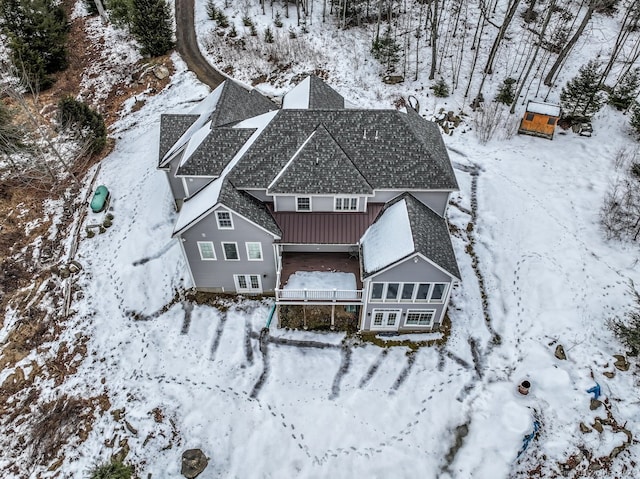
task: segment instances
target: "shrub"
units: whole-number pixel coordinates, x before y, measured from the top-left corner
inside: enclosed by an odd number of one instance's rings
[[[443,98],[449,96],[449,88],[446,82],[442,79],[443,78],[439,79],[435,86],[432,87],[435,96],[441,98]]]
[[[264,41],[267,43],[272,43],[274,42],[274,38],[273,33],[269,27],[268,26],[265,30],[264,35]]]
[[[257,30],[254,24],[251,24],[250,29],[250,35],[253,36],[257,36]]]
[[[217,21],[220,11],[213,0],[209,0],[206,5],[206,10],[209,18],[214,21]]]
[[[246,27],[250,27],[254,26],[254,24],[250,17],[246,16],[245,15],[242,19],[243,25]]]
[[[631,287],[636,303],[631,310],[627,312],[622,320],[618,319],[610,321],[610,326],[614,333],[619,339],[629,350],[629,355],[636,356],[640,353],[640,293],[634,289],[632,283]]]
[[[640,134],[640,104],[637,103],[636,102],[632,108],[630,120],[630,124],[631,126],[637,134]]]
[[[277,11],[274,21],[274,25],[279,28],[281,28],[283,25],[281,14],[278,12]]]
[[[111,462],[102,464],[95,467],[90,473],[89,479],[131,479],[133,472],[132,467],[124,464],[121,462],[113,459]]]
[[[97,153],[103,149],[106,143],[107,132],[102,115],[98,113],[83,102],[78,101],[71,97],[68,97],[61,100],[58,104],[58,123],[63,128],[77,128],[81,139],[87,142],[89,154]]]
[[[294,39],[297,38],[297,35],[294,28],[292,27],[290,27],[289,30],[289,37],[290,39]]]
[[[503,82],[499,89],[498,93],[495,99],[496,102],[502,103],[507,105],[511,105],[513,103],[515,94],[514,87],[516,80],[512,78],[508,77]]]

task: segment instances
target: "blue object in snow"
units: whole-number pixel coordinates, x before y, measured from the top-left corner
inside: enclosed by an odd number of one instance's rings
[[[596,385],[585,392],[589,393],[593,393],[594,397],[592,398],[597,400],[600,397],[601,393],[601,386],[596,381]]]
[[[530,443],[535,437],[540,428],[540,424],[538,420],[534,420],[533,425],[533,431],[529,434],[524,436],[523,440],[523,444],[517,456],[518,457],[527,449]]]

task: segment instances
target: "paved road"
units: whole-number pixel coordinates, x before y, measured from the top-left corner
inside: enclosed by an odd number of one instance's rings
[[[208,85],[213,89],[226,79],[222,74],[212,67],[202,55],[198,47],[195,31],[194,8],[194,4],[195,0],[175,0],[176,28],[177,49],[190,70],[194,72],[199,80]]]

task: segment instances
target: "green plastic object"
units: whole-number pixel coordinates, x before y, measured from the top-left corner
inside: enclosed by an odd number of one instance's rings
[[[96,190],[91,201],[90,206],[94,213],[98,213],[104,210],[107,205],[107,201],[109,196],[109,192],[106,186],[100,184]]]

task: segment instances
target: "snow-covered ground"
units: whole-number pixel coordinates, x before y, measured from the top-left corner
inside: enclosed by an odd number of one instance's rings
[[[612,113],[598,121],[593,139],[559,134],[553,142],[524,136],[481,146],[470,133],[446,137],[462,190],[449,210],[453,224],[466,231],[472,206],[479,215],[471,235],[487,295],[491,330],[486,326],[478,280],[465,248],[468,241],[456,235],[454,245],[464,281],[453,293],[452,334],[444,348],[423,348],[409,355],[409,348],[395,347],[385,350],[371,344],[341,344],[342,334],[275,333],[276,337],[326,343],[324,347],[304,347],[284,342],[269,343],[263,356],[257,339],[270,311],[270,302],[249,301],[229,305],[227,310],[177,304],[164,313],[159,310],[189,281],[179,247],[170,240],[175,218],[165,177],[155,170],[159,113],[187,110],[207,93],[189,73],[179,72],[166,92],[151,99],[123,125],[115,151],[103,162],[97,181],[112,188],[114,224],[106,233],[82,241],[76,258],[85,266],[81,284],[86,299],[75,302],[77,330],[90,336],[88,358],[61,390],[108,391],[113,410],[125,408],[124,418],[138,432],[134,433],[108,413],[98,419],[88,440],[66,455],[63,471],[84,471],[98,459],[106,459],[114,452],[104,440],[128,438],[129,459],[142,477],[177,477],[182,450],[200,447],[210,458],[208,477],[406,477],[418,473],[424,477],[503,477],[536,466],[544,453],[550,471],[584,445],[596,456],[605,456],[622,441],[622,433],[579,433],[579,423],[591,424],[604,408],[590,412],[588,388],[599,382],[617,420],[638,434],[633,418],[640,412],[630,371],[607,380],[601,373],[613,370],[611,354],[622,352],[604,323],[627,307],[629,279],[638,282],[637,250],[628,245],[604,242],[598,223],[598,210],[611,173],[613,157],[625,138],[616,128],[620,118]],[[533,431],[534,419],[541,425],[537,438],[518,459],[524,436]],[[519,395],[515,389],[524,378],[533,383],[528,397]],[[569,359],[560,362],[553,354],[557,344],[563,344]],[[460,450],[454,454],[455,435],[462,436]],[[499,345],[491,342],[494,330],[501,338]],[[140,313],[148,320],[133,320],[134,313]],[[638,456],[635,444],[626,455]]]
[[[72,341],[76,332],[89,336],[87,356],[75,373],[49,395],[109,395],[111,411],[98,417],[87,440],[65,450],[62,476],[79,477],[128,443],[127,461],[135,465],[138,477],[179,477],[182,451],[200,447],[210,459],[203,477],[255,478],[284,477],[324,478],[379,477],[506,478],[540,467],[544,478],[559,475],[563,464],[581,448],[596,457],[607,456],[627,438],[606,424],[602,432],[581,433],[579,424],[593,425],[596,416],[605,418],[604,406],[592,411],[586,390],[599,383],[615,420],[638,437],[640,405],[633,373],[615,370],[612,355],[623,352],[605,323],[629,308],[629,281],[640,284],[637,246],[605,241],[597,219],[618,149],[629,144],[621,115],[607,109],[595,119],[593,138],[558,133],[553,141],[518,136],[481,145],[467,124],[445,137],[461,188],[448,212],[456,231],[453,243],[464,283],[452,292],[451,335],[444,347],[423,347],[412,353],[408,347],[383,348],[349,339],[345,335],[273,330],[274,340],[260,346],[259,333],[268,318],[271,302],[248,300],[218,308],[181,302],[163,309],[190,281],[179,245],[170,239],[176,217],[164,173],[156,171],[160,112],[186,112],[208,93],[175,57],[177,71],[166,91],[148,99],[144,107],[116,124],[117,143],[114,152],[102,163],[96,184],[107,184],[112,192],[113,224],[104,234],[81,241],[76,258],[84,267],[78,281],[84,295],[74,299],[72,325],[61,339]],[[611,471],[589,472],[598,477],[640,476],[640,456],[636,442],[614,459]],[[348,93],[359,88],[356,80],[343,94],[363,106],[393,107],[374,98],[355,98]],[[540,426],[535,438],[520,455],[524,437],[534,431],[534,422]],[[518,394],[517,384],[526,379],[532,383],[528,396]],[[553,355],[558,343],[564,347],[568,359],[560,360]]]

